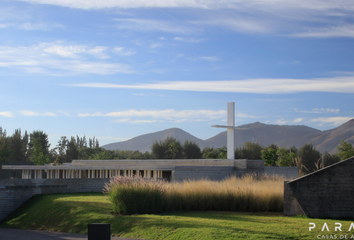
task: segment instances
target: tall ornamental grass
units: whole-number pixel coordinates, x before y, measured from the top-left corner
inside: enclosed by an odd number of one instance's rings
[[[284,179],[279,177],[275,177],[247,175],[241,178],[232,177],[219,182],[207,180],[187,181],[179,183],[170,184],[170,188],[166,192],[164,196],[164,211],[171,211],[180,210],[187,211],[207,211],[211,210],[220,211],[237,211],[256,212],[260,211],[265,212],[281,212],[283,209],[283,191]]]
[[[161,213],[163,210],[163,195],[166,190],[163,181],[158,181],[152,178],[148,179],[144,179],[140,177],[127,177],[117,176],[111,178],[110,182],[105,185],[103,193],[108,197],[112,205],[113,212],[119,214],[146,214]]]
[[[275,177],[251,175],[247,175],[241,178],[231,177],[222,181],[198,180],[191,180],[178,183],[166,183],[161,181],[150,179],[116,177],[112,178],[110,183],[106,185],[105,192],[112,204],[114,213],[129,214],[156,213],[164,211],[232,211],[259,212],[281,212],[283,209],[283,183],[285,179],[280,177]]]

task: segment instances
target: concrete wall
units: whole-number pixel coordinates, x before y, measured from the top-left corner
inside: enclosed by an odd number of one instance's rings
[[[281,176],[289,180],[291,180],[295,179],[299,177],[298,171],[298,167],[264,167],[264,173],[267,175],[272,176],[276,175],[277,176]]]
[[[288,181],[284,181],[284,214],[285,216],[289,216],[304,215],[304,213],[301,207],[297,201],[288,185]]]
[[[354,218],[354,207],[353,203],[354,197],[354,157],[348,159],[322,169],[289,182],[287,185],[303,210],[307,217],[316,218],[328,218],[335,219]]]
[[[264,160],[247,160],[247,173],[250,174],[263,174],[264,172]]]
[[[177,182],[181,182],[184,180],[188,180],[188,179],[192,180],[207,179],[216,181],[224,179],[231,176],[235,175],[234,167],[227,166],[225,167],[221,167],[199,166],[176,166],[175,169],[173,176],[174,174],[174,179],[171,179]]]
[[[28,200],[35,194],[42,194],[65,193],[88,192],[102,192],[105,183],[109,182],[109,179],[24,179],[26,180],[18,179],[13,179],[7,180],[0,181],[0,220],[4,219],[8,215],[13,211],[19,207]]]
[[[72,166],[83,166],[87,167],[92,166],[96,166],[105,167],[101,169],[117,168],[118,169],[125,169],[148,170],[172,170],[176,166],[234,166],[234,160],[224,159],[156,159],[152,159],[154,160],[148,159],[150,160],[72,160]]]

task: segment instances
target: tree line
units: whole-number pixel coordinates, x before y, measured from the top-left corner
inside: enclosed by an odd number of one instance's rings
[[[38,130],[29,133],[25,130],[24,134],[20,129],[16,129],[12,135],[8,135],[6,131],[0,126],[0,165],[9,163],[10,162],[32,162],[37,165],[42,165],[48,163],[60,163],[69,162],[74,159],[84,158],[95,154],[102,150],[99,147],[99,142],[95,137],[87,139],[85,136],[80,138],[79,136],[68,138],[66,136],[62,136],[54,148],[50,149],[51,144],[49,144],[48,136],[45,132]]]
[[[56,146],[51,150],[47,134],[41,130],[34,131],[29,134],[26,130],[23,134],[20,129],[16,129],[12,135],[8,136],[6,131],[0,127],[0,164],[6,164],[10,162],[31,162],[37,165],[42,165],[48,163],[61,164],[76,159],[100,160],[107,159],[214,159],[227,159],[227,147],[218,148],[208,147],[200,148],[197,143],[190,141],[181,142],[170,136],[164,140],[154,141],[152,145],[152,151],[143,153],[138,151],[124,150],[106,150],[100,147],[98,139],[75,136],[69,138],[62,136],[58,141]],[[246,142],[241,146],[235,148],[235,159],[263,159],[266,166],[298,166],[302,173],[308,173],[316,170],[322,167],[322,165],[327,166],[348,158],[354,155],[354,150],[353,145],[342,140],[338,146],[339,154],[320,153],[312,144],[306,144],[300,148],[292,147],[288,148],[284,147],[279,147],[273,143],[265,147],[257,143]]]
[[[263,159],[265,162],[265,166],[298,166],[301,174],[306,174],[348,158],[354,156],[354,150],[353,145],[342,140],[337,148],[338,148],[339,152],[338,154],[322,153],[315,149],[312,143],[306,144],[298,149],[295,147],[278,147],[275,143],[265,147],[260,145],[259,143],[246,142],[241,146],[235,148],[235,159]],[[160,159],[202,159],[227,159],[227,149],[225,146],[220,148],[206,147],[202,149],[194,142],[187,141],[183,144],[174,138],[169,137],[163,141],[155,141],[152,147],[152,152],[155,158]]]

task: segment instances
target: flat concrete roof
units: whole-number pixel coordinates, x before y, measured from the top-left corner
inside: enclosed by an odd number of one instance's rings
[[[71,165],[61,165],[57,166],[49,165],[2,165],[2,169],[13,170],[173,170],[177,166],[235,166],[235,163],[244,161],[247,159],[240,159],[236,160],[228,159],[157,159],[151,160],[73,160]]]

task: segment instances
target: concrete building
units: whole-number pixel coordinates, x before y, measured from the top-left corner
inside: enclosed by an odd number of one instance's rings
[[[179,159],[173,160],[164,160],[73,160],[71,164],[67,164],[56,166],[50,164],[41,166],[31,165],[3,165],[2,169],[7,170],[22,171],[21,178],[24,179],[80,179],[103,178],[110,178],[114,176],[139,176],[146,178],[164,179],[168,181],[181,181],[191,179],[199,179],[206,178],[212,180],[221,180],[227,177],[234,176],[241,176],[247,173],[252,175],[252,173],[273,175],[282,175],[288,179],[292,179],[298,177],[298,169],[295,167],[282,168],[276,167],[264,167],[264,160],[251,160],[241,159],[237,160],[227,159],[197,159],[193,160],[187,159]]]

